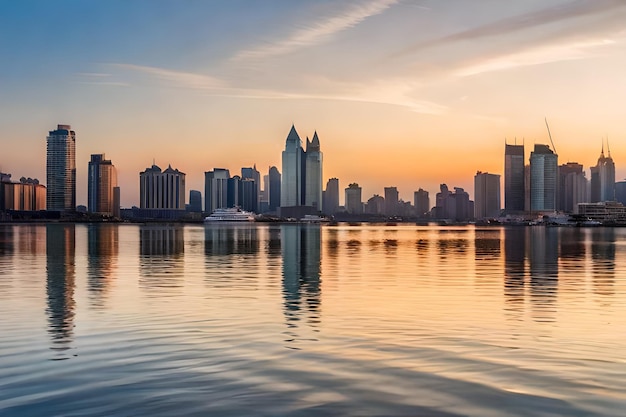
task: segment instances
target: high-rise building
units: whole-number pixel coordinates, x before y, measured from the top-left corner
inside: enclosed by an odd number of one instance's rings
[[[190,190],[189,195],[189,202],[188,211],[191,212],[195,212],[197,213],[202,212],[202,196],[200,191],[196,190]]]
[[[261,181],[260,172],[256,168],[256,163],[252,168],[244,167],[241,170],[241,178],[242,180],[246,179],[250,179],[255,181],[255,185],[256,189],[255,194],[257,197],[257,203],[255,204],[256,210],[250,210],[257,213],[261,197]]]
[[[153,164],[151,167],[140,173],[140,208],[145,209],[185,210],[185,174],[177,169],[173,169],[170,164],[165,171],[161,171],[160,167]]]
[[[250,178],[242,178],[239,184],[239,191],[238,195],[239,205],[243,210],[252,212],[257,214],[258,210],[258,204],[257,185],[255,180]]]
[[[281,207],[292,207],[304,205],[304,201],[305,171],[303,166],[305,163],[305,156],[302,147],[302,142],[293,124],[287,137],[286,142],[285,149],[282,153],[282,173],[281,196]]]
[[[110,160],[106,160],[104,154],[92,154],[90,162],[88,164],[88,211],[94,213],[112,216],[116,209],[114,206],[114,188],[117,187],[117,172],[114,166]]]
[[[50,131],[47,140],[47,158],[46,177],[47,183],[46,204],[47,210],[54,211],[75,211],[76,207],[76,164],[75,160],[76,150],[76,139],[75,132],[71,129],[70,125],[65,125],[59,124],[56,130]]]
[[[504,182],[505,204],[505,209],[507,213],[523,212],[525,209],[525,180],[524,157],[524,145],[511,145],[505,144],[505,175]]]
[[[345,190],[345,207],[347,212],[351,214],[361,214],[363,210],[362,197],[362,188],[356,183],[351,183]]]
[[[323,159],[318,136],[315,131],[312,141],[306,140],[307,151],[302,150],[302,142],[293,125],[286,139],[285,149],[282,153],[282,177],[280,214],[284,217],[300,218],[307,214],[318,213],[322,210],[322,171]]]
[[[557,208],[557,188],[558,156],[546,145],[536,143],[530,157],[530,207],[531,211],[555,211]]]
[[[274,213],[280,207],[281,201],[281,174],[275,166],[271,166],[269,170],[269,210]]]
[[[369,198],[366,204],[365,211],[368,214],[379,215],[383,214],[384,210],[384,205],[385,201],[383,197],[377,194],[376,194]]]
[[[320,144],[317,132],[314,132],[313,138],[310,142],[307,137],[306,146],[306,161],[305,166],[306,170],[305,179],[305,205],[313,207],[320,212],[322,209],[322,198],[323,178],[322,174],[323,162],[323,155],[320,149]]]
[[[430,206],[429,193],[421,188],[414,193],[414,204],[417,217],[426,217],[430,210]]]
[[[399,195],[398,191],[396,187],[385,187],[384,190],[385,207],[384,214],[388,216],[394,216],[398,215],[398,209]]]
[[[469,200],[469,194],[459,187],[454,187],[454,193],[450,192],[446,184],[440,184],[440,191],[436,196],[435,217],[441,219],[448,219],[456,221],[469,221],[473,216],[474,211],[473,207],[474,205],[473,201]]]
[[[478,219],[495,218],[500,216],[501,205],[500,190],[500,175],[495,174],[485,173],[478,171],[475,176],[474,181],[474,191],[475,211],[474,215]]]
[[[591,196],[591,202],[615,201],[615,164],[610,154],[610,150],[608,150],[608,156],[604,157],[604,151],[602,146],[602,151],[595,167],[591,167],[591,185],[590,190]]]
[[[587,193],[587,187],[588,183],[582,165],[575,162],[570,162],[559,166],[558,204],[557,207],[558,210],[570,213],[578,213],[578,204],[588,202]]]
[[[620,181],[615,183],[615,197],[616,201],[621,203],[626,206],[626,180],[622,181]]]
[[[210,213],[219,208],[225,208],[229,207],[228,200],[228,194],[230,174],[228,169],[216,168],[213,171],[205,172],[205,211]],[[236,201],[233,205],[237,205]]]
[[[323,199],[323,212],[328,215],[332,215],[336,213],[339,207],[339,180],[336,178],[332,178],[327,181],[326,188]]]

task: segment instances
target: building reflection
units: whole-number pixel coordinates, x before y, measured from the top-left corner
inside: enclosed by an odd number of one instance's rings
[[[511,318],[517,320],[522,320],[524,309],[525,277],[526,275],[526,255],[527,239],[529,228],[523,227],[506,227],[504,230],[504,295],[506,303],[505,309]]]
[[[75,226],[71,224],[46,224],[46,231],[47,308],[46,312],[49,324],[48,331],[52,339],[52,349],[58,351],[60,356],[54,359],[69,359],[63,352],[70,348],[73,337],[75,306],[74,294],[75,288]]]
[[[173,225],[142,225],[139,230],[140,234],[140,284],[143,288],[159,290],[181,287],[184,276],[184,230],[181,224]]]
[[[593,293],[601,298],[602,303],[609,301],[609,296],[613,296],[615,292],[615,267],[616,269],[615,259],[616,255],[615,232],[615,228],[595,228],[591,230],[591,247],[592,267]]]
[[[117,225],[95,223],[87,225],[88,255],[87,275],[88,280],[87,285],[93,307],[102,307],[110,288],[113,277],[114,270],[116,266],[119,249],[119,229]]]
[[[533,310],[533,318],[537,321],[544,322],[551,322],[555,320],[556,312],[556,304],[558,288],[559,258],[559,228],[549,227],[532,227],[528,228],[530,237],[529,244],[530,286],[530,299]]]
[[[501,229],[477,230],[475,232],[474,244],[476,277],[479,279],[495,276],[496,271],[499,271],[501,252]]]
[[[12,287],[12,283],[9,280],[12,274],[1,273],[5,267],[3,261],[12,257],[14,253],[15,240],[14,231],[14,227],[10,225],[0,225],[0,299],[12,297],[8,290]]]
[[[288,342],[294,342],[302,337],[298,336],[299,321],[305,318],[312,328],[316,328],[320,320],[321,294],[321,230],[319,225],[281,225],[283,268],[283,287],[284,311],[288,328]]]
[[[258,254],[260,245],[258,234],[258,227],[254,224],[207,224],[205,227],[205,255],[231,255],[235,254],[246,255],[251,255]],[[276,242],[269,241],[271,245],[269,249],[275,253],[279,250],[276,246]],[[272,230],[270,227],[270,239],[277,237],[275,229],[272,236]]]

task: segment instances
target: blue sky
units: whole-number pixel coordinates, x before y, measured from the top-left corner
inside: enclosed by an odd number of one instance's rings
[[[408,201],[420,186],[434,194],[442,181],[472,191],[473,174],[478,170],[502,174],[504,141],[525,140],[528,154],[533,143],[549,143],[543,119],[548,116],[560,162],[577,161],[587,168],[596,162],[603,139],[608,136],[620,179],[626,176],[625,124],[626,2],[615,0],[576,0],[504,2],[498,0],[258,1],[0,1],[0,120],[3,132],[0,171],[45,179],[45,135],[59,123],[70,123],[77,132],[78,202],[86,202],[86,171],[90,153],[105,153],[119,169],[123,206],[135,205],[138,199],[138,173],[155,161],[162,166],[171,165],[187,173],[188,189],[203,189],[203,172],[222,166],[234,172],[256,163],[263,173],[271,164],[280,167],[280,153],[292,122],[303,139],[317,129],[325,156],[324,178],[339,177],[341,189],[356,181],[363,186],[365,199],[387,186],[398,186],[401,197]]]

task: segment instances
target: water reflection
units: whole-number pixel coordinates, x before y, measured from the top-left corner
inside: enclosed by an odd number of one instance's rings
[[[611,228],[596,228],[591,230],[591,246],[593,291],[599,298],[604,303],[610,300],[607,296],[613,296],[615,291],[615,270],[616,266],[615,261],[616,254],[615,235],[615,229]]]
[[[97,224],[89,224],[87,228],[88,252],[88,264],[87,268],[88,280],[88,288],[93,306],[101,308],[103,306],[110,288],[114,270],[116,266],[119,249],[119,229],[117,225]]]
[[[304,318],[315,329],[319,323],[320,315],[321,282],[320,278],[321,268],[321,236],[320,225],[281,225],[283,265],[283,286],[284,312],[289,330],[287,341],[291,344],[301,338],[298,333],[299,321]],[[290,347],[298,348],[292,345]]]
[[[530,234],[530,248],[529,253],[530,275],[530,299],[533,309],[533,317],[536,321],[551,322],[555,320],[556,308],[556,300],[558,288],[559,262],[559,228],[547,227],[533,227],[528,229]]]
[[[53,359],[68,359],[69,357],[62,352],[70,348],[73,337],[75,306],[74,294],[75,290],[75,226],[71,224],[46,224],[46,231],[47,311],[49,326],[48,331],[52,339],[52,344],[51,348],[59,352],[59,356]]]
[[[248,255],[256,255],[259,251],[259,247],[258,228],[253,224],[207,224],[205,227],[205,255],[231,255],[235,254]],[[270,241],[270,251],[277,252],[276,241]],[[272,237],[276,239],[276,232]]]
[[[140,236],[140,284],[143,288],[155,290],[153,295],[158,295],[165,289],[182,287],[182,280],[184,276],[184,230],[182,225],[142,225],[139,230]]]
[[[14,233],[13,226],[6,226],[0,225],[0,299],[5,298],[11,285],[11,276],[8,272],[13,266],[12,255],[14,251]]]
[[[512,227],[504,229],[504,295],[506,304],[505,309],[511,319],[521,320],[523,315],[524,307],[524,291],[526,273],[525,268],[527,238],[529,229],[525,227]]]

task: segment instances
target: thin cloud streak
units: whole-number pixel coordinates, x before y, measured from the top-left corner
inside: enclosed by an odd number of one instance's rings
[[[456,71],[455,75],[459,77],[465,77],[477,75],[484,73],[511,69],[557,62],[586,59],[592,56],[597,48],[606,47],[617,43],[613,40],[609,39],[600,39],[564,44],[552,45],[528,49],[514,54],[509,54],[486,60],[480,63],[464,67]]]
[[[112,67],[150,75],[155,78],[165,81],[171,86],[203,91],[209,96],[248,99],[319,100],[345,101],[397,106],[405,108],[417,113],[433,115],[439,115],[446,112],[447,107],[433,102],[413,98],[408,94],[415,89],[414,83],[398,81],[384,81],[373,82],[366,85],[347,84],[337,85],[334,91],[348,91],[344,93],[339,94],[327,93],[294,93],[277,90],[250,88],[232,87],[225,81],[217,78],[195,73],[183,72],[162,68],[130,64],[113,63],[108,65]]]
[[[297,31],[293,33],[286,39],[266,46],[262,46],[252,49],[243,51],[234,56],[233,60],[238,61],[248,59],[257,59],[286,54],[297,50],[301,48],[315,45],[326,41],[337,33],[356,26],[368,18],[380,14],[398,2],[400,0],[378,0],[363,4],[356,5],[342,14],[335,16],[306,28]]]
[[[510,17],[435,39],[417,43],[394,54],[390,57],[398,57],[417,52],[424,49],[461,41],[467,41],[482,38],[506,35],[512,33],[576,18],[608,12],[617,9],[626,9],[626,3],[622,0],[578,0],[567,4],[549,7],[520,15]]]

